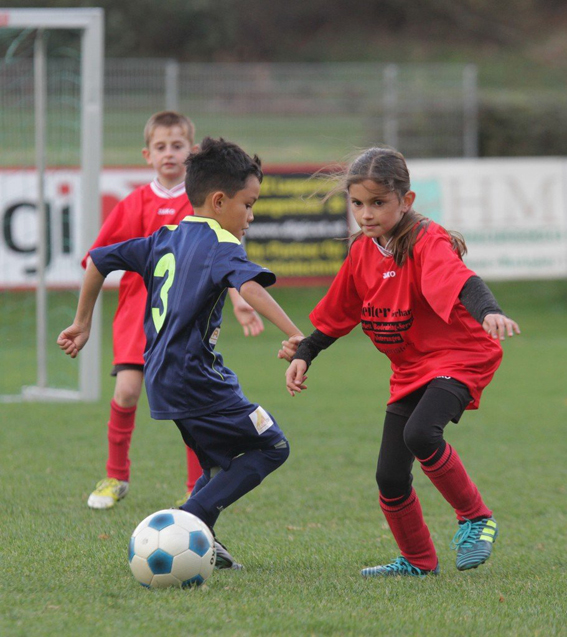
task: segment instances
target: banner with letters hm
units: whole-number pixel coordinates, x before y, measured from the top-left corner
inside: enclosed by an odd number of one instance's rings
[[[414,160],[408,162],[416,197],[415,209],[449,229],[462,232],[468,245],[467,264],[482,277],[491,280],[560,278],[567,276],[567,159],[545,158],[520,158],[516,159],[442,160]],[[259,200],[254,207],[255,220],[247,234],[246,247],[250,259],[273,270],[280,282],[299,285],[327,283],[336,272],[346,255],[348,233],[357,229],[351,218],[347,220],[347,203],[343,193],[322,202],[322,196],[334,185],[328,179],[311,178],[317,167],[271,167],[266,171]],[[0,288],[34,288],[36,275],[38,235],[36,201],[37,186],[35,173],[28,169],[0,168],[0,208],[2,232],[0,238]],[[81,220],[79,205],[80,173],[73,169],[47,170],[46,181],[47,223],[47,283],[53,287],[77,287],[82,277],[80,246],[78,242]],[[136,187],[152,180],[154,174],[149,169],[105,168],[101,175],[101,222],[117,202]],[[119,277],[113,274],[108,283],[115,285]]]

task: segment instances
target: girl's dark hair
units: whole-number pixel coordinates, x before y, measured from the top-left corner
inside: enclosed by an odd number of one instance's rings
[[[261,183],[264,176],[261,167],[261,161],[257,155],[251,157],[237,145],[221,138],[217,140],[210,137],[205,137],[199,151],[189,154],[185,162],[187,170],[185,182],[188,199],[195,208],[203,205],[208,195],[212,192],[221,191],[231,198],[240,190],[244,189],[246,182],[250,176],[256,176]]]
[[[370,180],[396,194],[400,201],[411,188],[409,173],[405,159],[402,154],[392,148],[384,147],[373,147],[360,154],[340,176],[338,185],[324,198],[326,199],[340,191],[348,191],[351,185]],[[402,218],[394,230],[388,248],[393,254],[393,258],[398,266],[402,266],[408,256],[412,259],[414,246],[422,232],[426,232],[430,220],[411,208]],[[450,238],[454,249],[462,257],[467,251],[464,239],[458,232],[446,231]],[[358,232],[350,237],[350,245],[361,236],[363,232]]]

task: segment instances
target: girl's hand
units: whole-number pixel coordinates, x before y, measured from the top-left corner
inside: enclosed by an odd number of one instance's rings
[[[287,360],[290,363],[297,350],[299,343],[306,337],[302,334],[296,334],[298,335],[291,336],[288,340],[282,341],[282,348],[278,352],[278,358]]]
[[[512,337],[514,333],[519,334],[521,333],[518,325],[516,322],[502,314],[487,314],[484,319],[482,326],[485,331],[494,339],[499,338],[500,340],[504,340],[506,336]]]
[[[307,388],[304,383],[307,379],[305,373],[307,370],[307,362],[297,359],[292,361],[286,372],[286,387],[291,396],[294,397],[296,392],[298,393]]]

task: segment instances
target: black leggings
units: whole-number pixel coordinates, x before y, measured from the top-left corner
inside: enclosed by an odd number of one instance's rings
[[[410,495],[413,477],[411,472],[415,456],[420,460],[426,460],[426,464],[433,464],[444,451],[446,444],[443,437],[444,428],[451,420],[457,422],[470,400],[470,394],[463,384],[453,380],[449,384],[450,389],[443,387],[435,380],[399,402],[389,406],[385,417],[383,434],[377,467],[376,478],[380,493],[385,498],[389,500],[397,499],[401,502]]]

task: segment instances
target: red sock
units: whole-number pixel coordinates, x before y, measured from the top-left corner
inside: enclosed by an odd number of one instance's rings
[[[128,408],[120,407],[113,398],[111,402],[110,418],[108,425],[108,447],[109,453],[106,468],[108,477],[115,478],[122,481],[129,481],[130,460],[129,459],[129,449],[132,435],[135,425],[135,420],[136,406]]]
[[[402,504],[389,505],[386,499],[380,496],[380,505],[400,550],[402,555],[413,565],[423,570],[434,570],[438,561],[433,543],[427,526],[424,520],[420,503],[413,487],[410,496]]]
[[[186,446],[187,464],[188,475],[187,482],[187,491],[192,492],[196,482],[202,474],[202,470],[199,462],[197,457],[195,453],[190,447]]]
[[[430,466],[423,465],[427,460],[420,460],[422,469],[443,496],[455,510],[458,520],[471,519],[481,517],[492,517],[492,511],[486,507],[477,488],[468,475],[460,458],[454,448],[447,444],[440,459]]]

